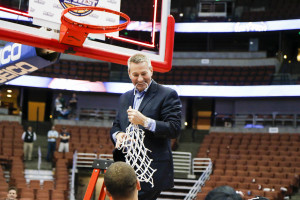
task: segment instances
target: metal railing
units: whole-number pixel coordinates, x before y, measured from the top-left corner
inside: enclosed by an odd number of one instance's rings
[[[201,173],[206,171],[207,167],[208,167],[210,162],[211,162],[211,159],[209,158],[195,158],[193,159],[192,172],[193,174],[197,173]]]
[[[188,175],[191,174],[192,158],[192,156],[190,152],[181,152],[176,151],[172,152],[173,156],[174,170],[175,173],[187,173]]]
[[[184,199],[185,200],[191,200],[196,198],[198,192],[201,191],[202,186],[204,185],[207,179],[209,179],[209,177],[212,171],[212,163],[210,158],[194,158],[193,163],[193,169],[194,173],[197,167],[194,170],[194,164],[199,165],[195,163],[201,163],[201,166],[203,163],[203,167],[206,166],[204,171],[202,170],[205,168],[200,167],[202,168],[199,168],[199,172],[202,171],[203,171],[203,173],[202,174],[189,192]],[[207,165],[206,165],[207,163],[209,164]]]
[[[94,160],[97,159],[97,154],[91,153],[77,153],[77,161],[76,163],[77,167],[87,167],[91,168]]]
[[[174,168],[174,172],[177,173],[184,173],[191,174],[192,159],[191,158],[192,156],[190,152],[172,152],[173,156]],[[94,160],[98,158],[97,154],[91,153],[77,153],[77,163],[76,161],[77,167],[92,167],[92,164]],[[99,154],[99,158],[106,159],[113,159],[113,158],[112,154]]]
[[[106,159],[113,160],[113,155],[111,154],[99,154],[99,159]]]
[[[73,161],[72,172],[71,181],[70,196],[70,200],[75,200],[75,176],[77,165],[77,151],[75,151],[73,155]]]

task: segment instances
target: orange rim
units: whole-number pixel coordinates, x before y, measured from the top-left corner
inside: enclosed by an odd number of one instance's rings
[[[68,28],[74,30],[87,33],[109,33],[113,32],[120,31],[126,28],[130,21],[130,20],[129,16],[124,13],[105,8],[99,7],[85,6],[82,6],[78,7],[71,7],[64,10],[63,10],[61,18],[61,22]],[[94,10],[101,11],[118,15],[122,17],[127,21],[125,22],[117,25],[105,26],[92,25],[78,22],[72,20],[66,17],[65,14],[70,11],[74,11],[75,10]]]

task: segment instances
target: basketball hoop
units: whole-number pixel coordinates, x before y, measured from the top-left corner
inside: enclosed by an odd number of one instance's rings
[[[83,43],[87,37],[88,33],[95,33],[102,34],[120,31],[126,28],[130,21],[130,20],[129,16],[121,12],[116,11],[109,9],[100,7],[84,6],[80,6],[76,7],[71,7],[64,10],[63,10],[61,18],[60,36],[59,41],[61,43],[68,44],[76,46],[82,46]],[[75,11],[78,10],[94,10],[113,14],[118,15],[126,20],[124,23],[116,25],[103,26],[97,25],[93,25],[80,22],[77,22],[65,16],[65,14],[71,11]]]

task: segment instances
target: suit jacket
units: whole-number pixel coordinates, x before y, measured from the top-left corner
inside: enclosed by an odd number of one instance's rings
[[[165,190],[174,187],[174,180],[173,163],[170,139],[178,137],[180,133],[181,125],[181,110],[182,106],[180,100],[176,91],[158,84],[153,80],[144,97],[139,109],[142,114],[156,121],[156,128],[154,132],[144,129],[144,127],[140,126],[145,132],[144,145],[152,152],[148,152],[148,155],[152,160],[151,167],[158,170],[153,174],[154,188],[151,188],[151,184],[142,182],[141,185],[142,190],[146,191],[153,190]],[[131,106],[133,106],[134,96],[134,91],[132,90],[121,95],[119,105],[119,109],[110,132],[112,134],[118,131],[126,132],[126,128],[130,123],[128,119],[127,109]],[[115,143],[113,139],[111,140]]]

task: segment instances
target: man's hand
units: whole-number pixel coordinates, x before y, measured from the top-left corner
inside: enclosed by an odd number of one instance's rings
[[[145,116],[137,110],[131,108],[131,105],[127,111],[128,115],[128,117],[129,121],[134,124],[139,125],[145,126],[144,125],[147,120],[147,117]]]
[[[118,134],[117,132],[116,139],[116,144],[115,148],[119,147],[123,141],[123,137],[124,139],[125,133],[123,132],[119,132]]]

